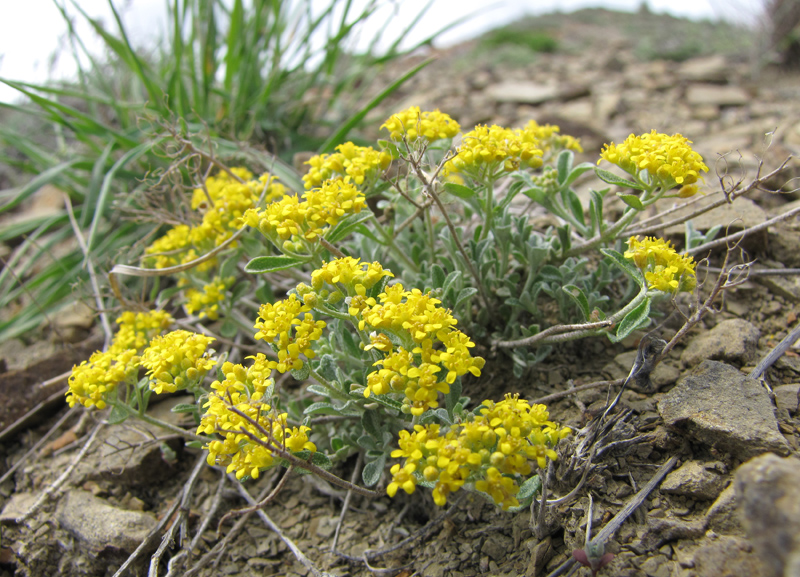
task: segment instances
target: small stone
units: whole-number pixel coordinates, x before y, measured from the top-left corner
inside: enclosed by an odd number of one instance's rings
[[[7,524],[12,523],[16,523],[17,519],[25,515],[35,503],[38,497],[35,493],[24,492],[15,493],[5,505],[0,513],[0,523]]]
[[[155,516],[149,513],[130,511],[111,506],[107,502],[81,490],[73,490],[68,492],[65,499],[59,504],[56,517],[60,525],[79,540],[84,542],[92,549],[99,552],[107,548],[111,548],[130,553],[140,544],[157,522]]]
[[[785,410],[792,414],[797,413],[800,405],[800,383],[791,384],[778,386],[773,389],[775,397],[776,405],[779,410]]]
[[[734,483],[727,486],[709,508],[706,514],[705,518],[708,528],[720,534],[739,536],[744,536],[744,532],[738,511]]]
[[[789,574],[784,572],[785,567],[792,555],[800,555],[800,474],[800,458],[781,458],[772,454],[765,454],[755,458],[741,465],[736,472],[735,481],[736,495],[740,505],[745,531],[759,556],[770,569],[761,575],[780,577]]]
[[[550,84],[542,84],[533,82],[517,81],[500,82],[490,87],[484,92],[496,102],[509,102],[531,104],[540,104],[559,97],[559,91],[558,86]]]
[[[688,461],[678,469],[670,473],[663,481],[660,490],[665,493],[679,495],[689,496],[696,499],[707,500],[715,499],[720,494],[726,483],[726,479],[712,468],[706,466],[700,461]]]
[[[756,349],[761,332],[751,323],[743,319],[730,319],[720,323],[708,332],[700,335],[692,340],[681,356],[682,363],[686,366],[694,366],[706,359],[732,362],[747,363],[755,360],[757,353]]]
[[[746,376],[731,366],[715,361],[704,361],[667,393],[658,404],[658,410],[667,427],[686,436],[703,445],[714,447],[742,459],[771,451],[787,455],[790,449],[786,441],[779,431],[771,400],[767,392],[757,381]]]
[[[493,560],[500,560],[505,558],[509,551],[513,549],[513,541],[510,537],[497,533],[491,533],[488,536],[481,549],[481,553],[487,555]]]
[[[670,577],[671,573],[670,563],[664,555],[654,555],[649,557],[640,565],[640,569],[645,572],[648,577]]]
[[[705,105],[730,106],[742,106],[747,104],[751,99],[749,93],[739,86],[727,85],[703,84],[691,84],[687,90],[686,96],[686,100],[690,106]]]
[[[713,539],[706,539],[701,547],[696,550],[694,556],[694,573],[697,577],[744,576],[765,576],[767,568],[760,559],[752,554],[752,545],[746,540],[738,537],[726,536],[717,536]]]
[[[679,76],[690,81],[713,82],[723,82],[727,80],[730,72],[726,58],[722,55],[707,56],[709,57],[694,58],[684,61],[679,67],[677,72]]]

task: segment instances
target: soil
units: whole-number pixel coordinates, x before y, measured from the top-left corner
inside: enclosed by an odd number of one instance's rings
[[[582,488],[571,498],[549,508],[541,523],[529,510],[503,513],[479,494],[455,495],[444,510],[437,507],[426,489],[393,498],[346,497],[343,491],[311,477],[293,477],[264,512],[320,571],[336,576],[385,575],[400,576],[549,575],[584,545],[590,493],[595,536],[671,458],[678,458],[673,470],[703,469],[678,488],[668,489],[669,478],[651,492],[608,541],[605,549],[616,556],[600,575],[641,576],[772,575],[746,534],[747,523],[727,510],[737,468],[753,456],[744,440],[740,450],[665,422],[664,403],[685,378],[696,374],[704,359],[686,360],[728,321],[739,319],[755,329],[756,338],[739,353],[729,346],[743,330],[722,339],[722,353],[711,347],[706,355],[746,373],[792,329],[800,314],[800,291],[790,276],[754,277],[726,293],[717,310],[689,332],[652,375],[649,389],[625,391],[616,410],[621,417],[613,439],[621,444],[598,457]],[[226,522],[221,533],[233,535],[220,552],[216,526],[224,513],[246,505],[234,482],[221,483],[219,472],[197,463],[204,455],[159,432],[130,424],[104,427],[57,493],[23,524],[15,521],[75,462],[95,421],[104,415],[56,406],[22,431],[2,438],[0,472],[6,472],[67,414],[58,432],[0,486],[0,575],[112,575],[158,522],[172,519],[183,488],[193,479],[193,490],[185,508],[185,525],[163,553],[158,575],[166,575],[183,539],[193,539],[201,522],[217,509],[193,547],[189,568],[211,555],[196,575],[313,575],[260,516],[250,515],[240,527],[236,519]],[[604,48],[596,54],[609,87],[619,96],[613,108],[591,123],[579,114],[582,88],[540,104],[487,99],[486,91],[509,78],[541,80],[536,71],[572,70],[574,80],[586,66],[585,45],[551,54],[535,54],[535,68],[481,60],[467,70],[464,55],[474,43],[435,54],[440,58],[389,105],[405,102],[458,111],[460,121],[519,123],[529,116],[543,122],[554,117],[586,139],[586,161],[595,158],[602,142],[637,129],[681,130],[680,121],[698,128],[701,118],[670,113],[664,106],[683,107],[675,98],[658,71],[689,80],[686,62],[636,59],[620,21],[594,10],[558,19],[558,38],[603,38]],[[561,347],[520,379],[513,378],[506,357],[486,349],[479,352],[488,359],[483,378],[465,382],[465,393],[473,398],[498,398],[515,391],[534,401],[590,382],[619,380],[630,369],[641,334],[615,345],[599,338]],[[800,90],[800,75],[766,71],[779,80],[764,88],[781,94],[736,104],[708,104],[701,146],[732,146],[730,127],[739,128],[737,144],[777,118],[787,130],[766,156],[774,162],[799,141],[792,132],[800,116],[789,102]],[[547,403],[553,420],[579,431],[599,415],[619,388],[605,386],[579,390]],[[764,267],[797,267],[800,226],[796,219],[770,227],[767,241],[748,254]],[[40,350],[35,366],[2,373],[2,399],[9,407],[16,391],[30,387],[32,373],[42,382],[65,370],[61,362],[78,343],[50,353]],[[560,458],[549,475],[549,499],[565,496],[580,480],[570,460],[582,435],[577,434],[559,445]],[[786,443],[782,455],[800,453],[800,414],[774,394],[770,398],[775,427]],[[800,382],[800,355],[791,348],[765,375],[772,390]],[[771,216],[787,210],[793,196],[758,193],[749,196]],[[143,575],[165,532],[159,529],[127,574]],[[731,84],[744,77],[740,56],[726,54],[723,69]],[[250,496],[262,495],[276,485],[278,473],[245,483]],[[752,139],[739,147],[749,168],[759,142]],[[675,314],[659,330],[668,340],[681,325]],[[155,407],[164,417],[178,418],[167,409],[181,400],[174,397]],[[349,479],[356,465],[355,457],[334,472]],[[740,129],[746,115],[754,125],[750,133]],[[646,105],[648,90],[654,94],[651,109]],[[27,405],[32,406],[48,395],[37,395]],[[688,301],[681,301],[684,312],[691,313]],[[607,52],[616,49],[615,64]],[[19,410],[4,419],[20,417]]]

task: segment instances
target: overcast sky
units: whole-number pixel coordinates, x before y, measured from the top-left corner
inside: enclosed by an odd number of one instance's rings
[[[0,78],[40,83],[51,77],[62,78],[71,76],[75,69],[70,57],[62,54],[53,65],[52,57],[63,43],[66,26],[53,0],[0,0]],[[474,36],[488,29],[505,24],[526,15],[558,10],[569,11],[589,6],[601,6],[619,10],[636,11],[642,0],[501,0],[493,4],[486,0],[436,0],[428,14],[407,40],[412,44],[463,15],[485,10],[481,16],[461,25],[441,37],[439,45],[453,44]],[[763,0],[648,0],[650,9],[656,12],[666,12],[695,19],[728,17],[751,18]],[[165,27],[164,8],[165,0],[115,0],[115,5],[124,15],[125,24],[134,44],[145,46],[156,41]],[[409,22],[428,0],[386,0],[387,5],[383,15],[392,15],[397,21],[395,29],[403,29],[403,22]],[[76,0],[90,16],[102,19],[110,30],[114,25],[107,0]],[[81,37],[88,46],[99,53],[101,44],[80,18],[75,18]],[[0,101],[11,101],[16,95],[14,90],[0,84]],[[78,14],[73,6],[64,1],[70,14]],[[326,6],[332,0],[313,0]]]

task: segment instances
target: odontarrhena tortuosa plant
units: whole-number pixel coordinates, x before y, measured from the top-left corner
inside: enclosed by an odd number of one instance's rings
[[[372,492],[335,477],[329,470],[355,453],[363,455],[362,483],[370,488],[382,482],[389,496],[430,487],[436,505],[444,505],[452,493],[465,489],[482,493],[505,510],[529,505],[540,485],[537,473],[558,456],[554,448],[571,430],[552,421],[545,405],[532,404],[511,390],[501,399],[473,401],[462,394],[462,378],[480,379],[486,363],[477,346],[503,348],[518,375],[560,341],[604,335],[616,342],[650,323],[652,301],[695,288],[695,262],[661,238],[624,236],[641,212],[661,199],[695,195],[705,165],[682,135],[646,134],[605,146],[600,158],[623,169],[625,177],[597,168],[594,173],[605,184],[621,187],[618,206],[609,208],[609,188],[589,190],[586,203],[572,187],[593,165],[573,162],[582,145],[555,126],[530,123],[519,129],[481,125],[465,132],[448,114],[411,107],[389,117],[381,127],[389,137],[370,148],[349,142],[307,161],[308,172],[288,179],[266,172],[256,178],[247,168],[219,165],[186,198],[195,218],[171,227],[145,247],[141,267],[118,265],[112,273],[170,277],[156,299],[159,309],[122,312],[109,347],[73,369],[67,401],[98,409],[110,408],[110,423],[136,417],[183,434],[191,445],[207,451],[207,462],[245,481],[279,465],[315,474],[366,495]],[[173,409],[194,415],[196,429],[189,431],[155,420],[147,411],[151,396],[184,391],[196,400]],[[534,231],[525,204],[543,206],[559,224]],[[279,386],[286,372],[303,386],[299,389]]]

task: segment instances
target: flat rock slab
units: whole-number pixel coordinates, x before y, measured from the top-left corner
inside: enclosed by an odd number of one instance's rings
[[[678,469],[670,473],[663,481],[660,488],[661,492],[670,494],[690,496],[696,499],[707,500],[716,499],[725,487],[727,480],[721,473],[724,469],[721,463],[703,463],[699,461],[688,461]]]
[[[667,427],[681,432],[696,442],[724,451],[744,459],[768,452],[788,454],[791,448],[779,431],[769,394],[757,381],[746,376],[736,369],[723,363],[712,361],[704,361],[690,374],[681,379],[677,385],[667,393],[658,404],[658,410]]]
[[[108,547],[129,553],[133,552],[157,523],[155,516],[150,513],[120,509],[87,492],[79,490],[72,490],[67,493],[64,499],[59,505],[56,516],[60,526],[95,551],[102,551]]]
[[[526,81],[509,81],[493,85],[486,90],[487,95],[493,100],[497,102],[507,102],[531,104],[540,104],[556,98],[561,94],[558,86],[551,84],[544,84]]]
[[[743,88],[739,86],[729,85],[705,84],[693,84],[687,89],[686,98],[687,102],[691,105],[741,106],[748,104],[751,99],[750,94]]]
[[[761,574],[774,577],[799,574],[786,569],[788,564],[793,566],[800,557],[800,458],[781,458],[771,453],[754,458],[739,467],[735,476],[735,488],[745,530],[757,553],[769,570]]]
[[[747,364],[755,360],[757,355],[757,346],[760,335],[759,329],[749,322],[743,319],[730,319],[720,323],[711,330],[694,338],[681,355],[681,361],[684,366],[694,366],[707,359]]]

